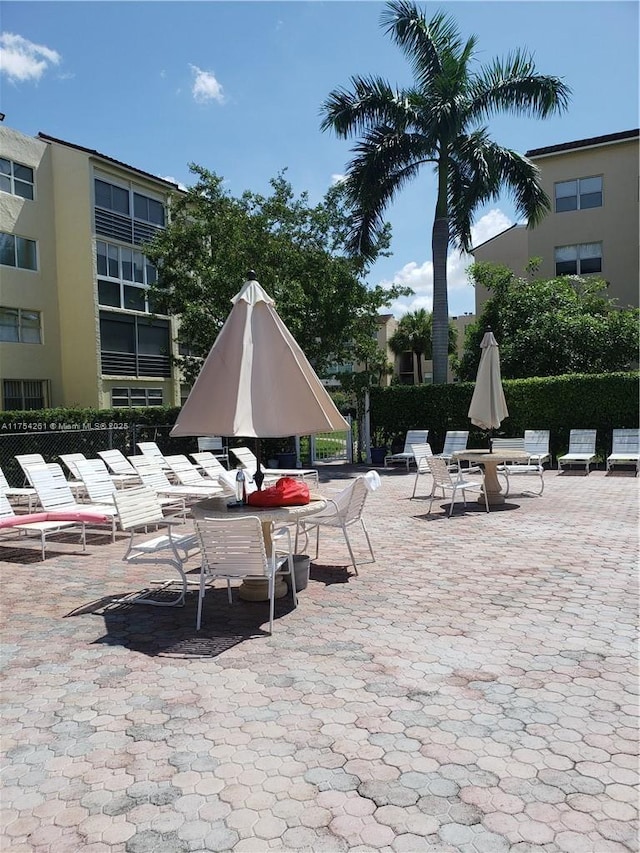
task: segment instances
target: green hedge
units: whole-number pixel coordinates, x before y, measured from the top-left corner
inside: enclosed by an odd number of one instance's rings
[[[511,437],[522,436],[525,429],[550,429],[550,450],[554,456],[567,451],[570,429],[593,428],[598,430],[597,443],[598,455],[603,459],[610,451],[612,428],[637,428],[639,424],[639,383],[640,373],[636,372],[599,375],[568,375],[555,377],[502,380],[509,414],[496,434]],[[371,389],[370,414],[373,442],[401,448],[407,429],[429,428],[429,442],[436,453],[441,450],[447,430],[469,429],[469,447],[487,447],[487,434],[470,424],[468,414],[474,383],[457,383],[449,385],[395,386]]]

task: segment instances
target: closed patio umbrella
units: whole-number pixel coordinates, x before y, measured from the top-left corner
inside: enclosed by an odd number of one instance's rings
[[[491,432],[499,427],[503,420],[509,416],[501,380],[501,373],[498,343],[490,329],[484,335],[480,346],[482,351],[474,389],[468,415],[472,423],[484,430]]]
[[[249,279],[233,299],[233,307],[204,363],[198,376],[171,432],[171,436],[192,436],[213,434],[238,437],[268,438],[346,430],[348,426],[297,343],[275,310],[274,302],[250,273]],[[255,483],[260,487],[263,482],[259,464]],[[260,462],[259,441],[257,456]]]

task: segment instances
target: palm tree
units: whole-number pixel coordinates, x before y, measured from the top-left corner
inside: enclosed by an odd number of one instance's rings
[[[352,77],[350,90],[343,88],[332,91],[322,106],[322,130],[332,129],[340,138],[361,135],[353,150],[355,156],[347,166],[346,193],[353,208],[354,224],[349,240],[351,249],[368,258],[383,227],[383,212],[399,190],[416,176],[424,164],[432,164],[437,180],[437,199],[432,233],[433,287],[433,349],[434,383],[447,382],[448,300],[446,262],[450,240],[467,252],[471,247],[471,221],[475,209],[497,196],[504,186],[512,194],[518,215],[526,218],[530,227],[538,223],[549,207],[549,200],[539,184],[538,170],[527,158],[492,141],[483,122],[498,111],[543,118],[566,109],[571,91],[559,78],[537,74],[532,57],[519,49],[483,67],[473,68],[476,40],[473,36],[463,43],[454,19],[440,12],[429,21],[413,2],[395,0],[386,4],[380,22],[407,57],[415,79],[411,88],[395,89],[381,77]]]
[[[419,309],[414,312],[409,312],[402,317],[395,331],[389,339],[388,344],[392,352],[397,356],[410,350],[416,357],[418,385],[423,383],[422,362],[422,357],[428,358],[432,350],[433,315],[424,309]],[[455,353],[457,344],[457,330],[453,324],[448,323],[448,353]]]

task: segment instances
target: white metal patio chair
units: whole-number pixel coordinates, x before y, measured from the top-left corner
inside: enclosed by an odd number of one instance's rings
[[[539,491],[534,494],[541,496],[544,490],[544,471],[542,463],[535,457],[529,456],[525,462],[515,461],[509,461],[497,466],[497,474],[503,476],[506,483],[505,496],[509,494],[511,487],[510,477],[522,475],[537,476],[540,481]],[[511,450],[526,453],[525,438],[493,438],[491,447],[497,451]]]
[[[551,465],[552,457],[549,449],[550,439],[550,431],[543,429],[532,429],[524,431],[524,438],[525,450],[528,454],[532,463],[539,462],[542,466],[546,461]]]
[[[0,469],[0,492],[5,494],[7,498],[16,497],[19,504],[21,498],[26,498],[28,503],[28,511],[32,512],[34,506],[37,502],[37,494],[33,487],[12,487],[10,486],[2,469]]]
[[[140,478],[136,470],[121,451],[117,449],[109,449],[111,450],[98,451],[98,455],[106,464],[115,483],[124,487],[136,485],[140,485]]]
[[[404,462],[408,472],[411,464],[416,462],[412,450],[412,445],[427,444],[429,430],[410,430],[406,432],[404,447],[402,452],[386,455],[384,459],[384,468],[395,462]]]
[[[197,437],[198,452],[210,452],[222,465],[222,460],[227,467],[229,463],[228,451],[222,436]]]
[[[466,491],[474,491],[483,494],[486,509],[489,513],[488,497],[484,488],[484,477],[481,471],[473,470],[473,479],[469,479],[469,472],[460,468],[457,472],[451,472],[444,459],[433,456],[424,457],[431,472],[433,479],[429,508],[427,514],[430,514],[432,505],[435,498],[437,490],[441,490],[444,498],[447,492],[451,493],[451,502],[448,515],[452,515],[456,495],[459,491],[462,495],[463,501],[466,508]]]
[[[588,474],[590,469],[591,464],[595,458],[596,433],[596,429],[573,429],[570,431],[569,448],[567,453],[557,458],[558,470],[563,471],[568,464],[584,465],[586,474]]]
[[[130,534],[127,550],[122,559],[128,563],[156,565],[163,562],[171,565],[178,572],[178,579],[154,581],[156,587],[118,600],[122,602],[147,604],[157,606],[175,606],[184,604],[188,582],[183,566],[188,558],[200,548],[196,533],[172,534],[172,524],[181,523],[179,519],[163,516],[163,507],[156,493],[150,488],[143,486],[115,492],[113,496],[121,529]],[[175,598],[168,600],[153,598],[157,593],[167,591],[177,583],[179,587]],[[140,538],[148,533],[148,527],[167,527],[167,533],[159,533],[149,538]]]
[[[235,579],[259,579],[268,581],[269,615],[269,634],[273,631],[275,592],[275,576],[278,569],[290,575],[293,603],[297,607],[297,598],[290,529],[285,526],[271,532],[271,552],[266,553],[261,520],[256,516],[243,516],[236,518],[223,519],[215,518],[196,518],[195,525],[200,544],[202,559],[196,627],[200,631],[203,603],[207,586],[219,578],[226,580],[229,603],[232,603],[231,581]],[[278,548],[278,542],[286,542],[286,548]]]
[[[289,469],[279,468],[275,469],[264,467],[261,463],[261,470],[267,479],[274,481],[280,477],[292,477],[304,479],[309,485],[317,488],[319,483],[319,476],[317,469]],[[245,447],[235,447],[230,450],[242,467],[248,471],[250,478],[254,477],[257,467],[257,458],[249,448]]]
[[[349,565],[353,565],[355,573],[358,576],[358,564],[372,563],[376,561],[369,534],[362,516],[368,494],[370,490],[365,477],[361,475],[353,480],[349,485],[332,498],[327,498],[327,507],[319,512],[300,520],[296,534],[296,546],[299,533],[303,534],[307,542],[310,531],[316,530],[316,546],[315,559],[319,554],[319,541],[321,528],[332,528],[341,530],[344,536],[350,557]],[[347,529],[356,524],[360,524],[365,536],[371,559],[356,561]]]
[[[411,500],[415,498],[419,481],[422,476],[431,474],[429,466],[427,462],[427,457],[433,455],[429,442],[421,444],[416,444],[412,445],[412,449],[416,463],[416,472]]]
[[[34,520],[39,516],[45,516],[47,513],[40,513],[24,515],[16,514],[5,493],[0,490],[0,532],[3,536],[15,530],[18,534],[33,535],[40,535],[41,549],[41,559],[45,560],[46,550],[46,537],[50,534],[66,531],[72,528],[80,528],[83,551],[86,551],[85,528],[85,522],[77,520]],[[29,518],[35,519],[29,522]]]
[[[635,474],[637,477],[640,470],[640,430],[636,429],[613,429],[612,434],[612,450],[606,461],[606,468],[607,474],[615,465],[635,465]]]

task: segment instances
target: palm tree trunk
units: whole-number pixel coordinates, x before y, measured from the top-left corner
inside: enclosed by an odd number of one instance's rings
[[[414,351],[417,361],[417,373],[418,385],[422,385],[423,381],[422,360],[422,355],[421,351]]]
[[[432,349],[433,371],[433,384],[446,384],[448,376],[448,329],[449,319],[448,315],[447,264],[447,257],[449,242],[449,220],[447,216],[436,216],[433,227],[432,236],[433,282],[433,345]]]

